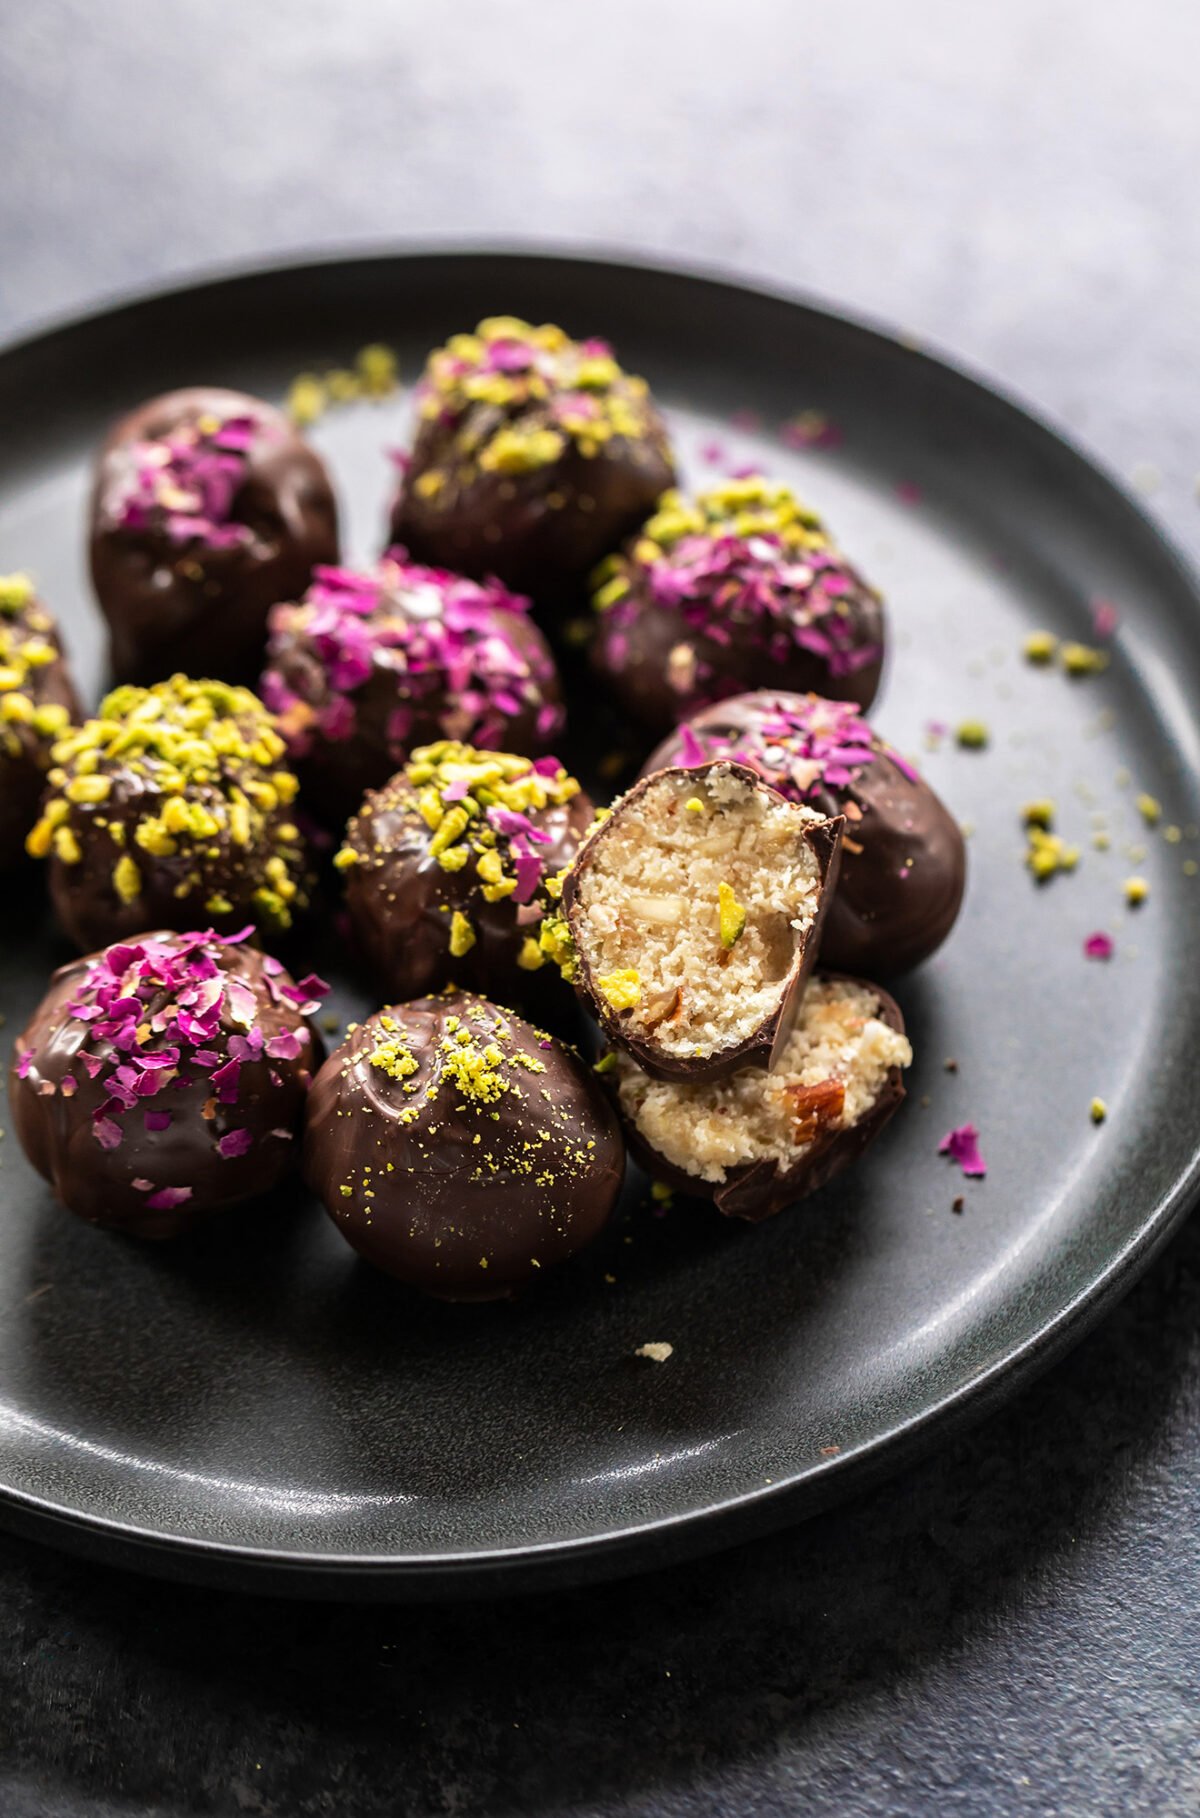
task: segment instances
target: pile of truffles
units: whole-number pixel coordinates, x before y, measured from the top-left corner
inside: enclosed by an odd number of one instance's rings
[[[85,956],[61,968],[15,1047],[9,1097],[23,1150],[63,1204],[90,1223],[157,1239],[268,1192],[300,1169],[348,1245],[383,1271],[444,1300],[507,1298],[594,1239],[613,1213],[630,1149],[657,1181],[748,1221],[772,1215],[827,1181],[865,1149],[900,1103],[911,1052],[898,1004],[877,984],[927,959],[951,931],[964,893],[964,845],[958,825],[910,763],[866,722],[885,665],[885,608],[813,510],[767,474],[743,474],[690,495],[681,488],[667,427],[644,379],[623,370],[607,342],[497,316],[435,349],[416,389],[416,432],[389,503],[386,544],[359,567],[342,562],[334,486],[322,459],[276,407],[236,391],[197,387],[150,400],[121,420],[101,447],[91,502],[91,577],[109,632],[113,687],[92,711],[77,697],[55,622],[25,575],[0,576],[0,863],[42,859],[59,929]],[[313,1020],[327,989],[305,959],[327,949],[332,911],[380,1005],[326,1059]],[[578,738],[593,696],[644,729],[642,773],[614,802],[598,805],[608,755]],[[580,1053],[580,1005],[592,1030]]]

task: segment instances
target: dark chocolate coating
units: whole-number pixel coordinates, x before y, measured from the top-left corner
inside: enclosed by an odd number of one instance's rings
[[[440,1299],[464,1301],[503,1299],[592,1240],[605,1225],[623,1182],[624,1148],[619,1122],[594,1073],[575,1053],[518,1018],[468,993],[451,992],[380,1012],[353,1032],[319,1072],[310,1094],[304,1152],[305,1175],[346,1240],[374,1266]],[[443,1043],[453,1046],[458,1022],[469,1030],[476,1049],[494,1040],[506,1089],[484,1103],[470,1096],[447,1074]],[[401,1042],[417,1068],[399,1079],[371,1062],[369,1055],[388,1040]],[[534,1062],[535,1072],[511,1061],[514,1053]]]
[[[27,604],[0,617],[0,648],[8,653],[2,660],[19,673],[16,691],[30,701],[34,708],[62,707],[73,723],[82,717],[82,709],[63,651],[61,637],[52,616],[35,596]],[[35,725],[24,720],[0,721],[0,870],[14,866],[24,857],[24,841],[37,819],[55,734],[39,732]],[[20,653],[30,640],[44,640],[59,653],[52,662],[27,667]],[[0,711],[5,697],[0,694]]]
[[[150,683],[180,672],[254,684],[261,668],[270,606],[303,593],[315,565],[338,560],[337,506],[324,463],[280,411],[253,396],[215,386],[173,391],[146,402],[117,423],[102,446],[92,492],[89,539],[90,572],[97,599],[110,627],[110,665],[115,680]],[[216,549],[196,540],[177,542],[156,526],[128,529],[119,524],[119,503],[135,442],[156,440],[209,414],[225,419],[245,415],[257,418],[262,430],[248,450],[243,477],[231,504],[231,520],[252,529],[252,543]]]
[[[436,991],[453,981],[463,987],[547,1015],[556,1000],[569,999],[557,967],[549,960],[534,972],[520,968],[516,960],[528,936],[536,939],[548,900],[540,890],[529,904],[519,905],[510,896],[490,903],[483,897],[474,852],[459,871],[445,871],[428,850],[434,835],[415,806],[419,791],[400,774],[383,790],[370,794],[347,830],[347,843],[361,858],[345,872],[347,906],[359,945],[384,996],[397,1002]],[[529,820],[550,839],[536,850],[549,877],[570,865],[596,811],[582,791],[564,803],[530,811]],[[475,945],[457,959],[450,954],[448,931],[455,910],[468,916],[476,935]]]
[[[289,604],[274,608],[262,695],[277,712],[300,780],[305,805],[326,825],[341,827],[357,808],[368,790],[381,788],[415,748],[447,736],[477,745],[483,716],[462,708],[461,693],[445,678],[429,691],[414,695],[403,669],[378,661],[364,684],[339,697],[303,620],[303,609]],[[551,741],[538,727],[543,708],[561,704],[561,688],[551,652],[540,630],[523,612],[495,609],[485,613],[491,632],[501,635],[525,665],[538,699],[520,701],[516,712],[500,714],[501,728],[489,742],[498,749],[535,757],[546,751]],[[353,727],[345,737],[330,737],[320,730],[320,714],[339,698],[347,699],[353,712]],[[380,613],[401,616],[405,611],[405,589],[390,590],[381,602]],[[398,707],[412,715],[401,740],[388,729]],[[303,704],[305,726],[298,729],[286,703],[289,696]]]
[[[846,815],[839,874],[821,936],[821,964],[854,975],[887,978],[907,970],[929,957],[946,939],[960,911],[966,876],[966,847],[960,826],[925,780],[905,773],[882,740],[876,740],[874,761],[856,772],[850,782],[834,786],[819,776],[803,797],[789,787],[787,775],[739,750],[738,761],[753,765],[770,785],[830,816]],[[711,756],[725,755],[725,744],[741,745],[780,704],[801,707],[804,702],[772,690],[739,696],[709,706],[686,723]],[[643,767],[642,776],[681,761],[682,738],[678,729],[659,745]]]
[[[712,1200],[720,1214],[756,1223],[779,1213],[828,1183],[861,1155],[881,1132],[907,1095],[900,1068],[891,1068],[877,1100],[857,1123],[844,1130],[823,1129],[791,1168],[780,1170],[776,1163],[758,1162],[731,1170],[723,1183],[705,1182],[668,1161],[645,1140],[630,1117],[621,1116],[629,1151],[652,1177],[685,1194]],[[899,1006],[887,993],[869,984],[878,1002],[877,1017],[903,1035],[904,1021]],[[813,976],[825,981],[840,975],[823,971]]]
[[[576,990],[609,1039],[627,1050],[653,1078],[691,1081],[718,1080],[746,1066],[771,1068],[791,1035],[805,986],[820,947],[823,925],[836,885],[844,821],[839,816],[806,828],[797,838],[811,850],[818,869],[818,906],[808,933],[794,931],[795,947],[787,976],[780,982],[775,1007],[747,1037],[711,1056],[681,1056],[665,1052],[650,1036],[633,1033],[626,1019],[610,1005],[598,987],[587,956],[577,904],[580,881],[607,839],[619,837],[622,807],[644,793],[654,777],[643,776],[619,801],[585,846],[563,882],[562,903],[576,952]],[[741,764],[722,763],[692,767],[670,766],[678,776],[700,777],[719,767],[766,794],[775,795],[754,771]]]
[[[298,1161],[304,1105],[311,1077],[323,1054],[320,1038],[293,1004],[277,1002],[266,984],[263,955],[243,945],[219,948],[219,966],[248,985],[256,1001],[255,1021],[267,1042],[286,1032],[300,1037],[300,1055],[290,1059],[261,1058],[242,1062],[236,1103],[221,1103],[214,1095],[213,1066],[196,1066],[185,1047],[177,1081],[139,1105],[172,1114],[167,1130],[147,1130],[140,1107],[121,1117],[122,1141],[112,1150],[101,1147],[93,1132],[93,1116],[109,1101],[103,1078],[123,1057],[69,1010],[98,954],[79,959],[55,972],[48,992],[17,1043],[8,1082],[10,1109],[21,1148],[64,1206],[87,1222],[152,1240],[176,1236],[208,1214],[272,1190]],[[132,1184],[139,1179],[161,1187],[190,1187],[192,1196],[181,1205],[157,1210],[148,1207],[149,1192]],[[222,1065],[229,1060],[229,1040],[246,1034],[246,1024],[232,1020],[225,1006],[213,1047]],[[254,1141],[244,1154],[224,1158],[215,1145],[230,1132],[249,1128]],[[81,1050],[105,1058],[104,1070],[94,1080],[80,1061]],[[158,931],[142,939],[177,944],[179,936]],[[71,1097],[59,1090],[66,1075],[78,1086]],[[33,1059],[23,1079],[17,1065],[26,1051]],[[147,1005],[146,1016],[167,999]]]

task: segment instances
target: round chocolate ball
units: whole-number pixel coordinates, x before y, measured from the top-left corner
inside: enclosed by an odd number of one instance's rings
[[[383,785],[415,747],[443,737],[531,755],[546,751],[565,723],[558,678],[546,641],[528,616],[529,602],[493,581],[482,584],[407,561],[403,551],[394,551],[369,572],[320,568],[302,602],[274,606],[262,694],[278,720],[300,778],[305,803],[324,819],[342,825],[368,790]]]
[[[249,947],[241,937],[159,931],[113,946],[61,968],[16,1046],[9,1081],[9,1104],[22,1150],[65,1207],[88,1222],[148,1238],[173,1237],[207,1214],[273,1189],[297,1160],[306,1093],[323,1050],[307,1020],[325,987],[313,977],[296,985],[278,961]]]
[[[270,606],[303,593],[315,565],[338,560],[337,506],[325,465],[280,411],[247,393],[215,388],[189,388],[150,399],[115,425],[101,451],[92,493],[89,551],[93,586],[110,630],[110,662],[115,679],[146,684],[178,671],[252,683],[261,669]]]
[[[505,1298],[594,1239],[609,1217],[623,1181],[624,1150],[617,1119],[592,1070],[569,1048],[481,997],[453,990],[377,1013],[353,1032],[320,1071],[310,1094],[304,1150],[305,1176],[347,1240],[369,1263],[440,1299],[475,1302]]]
[[[396,1000],[420,996],[451,982],[542,1011],[571,997],[541,941],[544,920],[558,902],[559,875],[569,866],[594,818],[593,806],[576,781],[552,756],[535,760],[444,741],[416,751],[407,766],[381,790],[369,793],[334,862],[345,877],[347,906],[357,939],[384,996]]]
[[[543,599],[568,592],[584,580],[592,566],[644,520],[675,476],[666,428],[643,379],[624,373],[606,342],[592,338],[574,342],[554,324],[536,327],[512,317],[495,317],[480,323],[474,334],[458,334],[431,355],[418,389],[419,429],[391,516],[392,536],[417,558],[478,577],[495,574],[508,585]]]
[[[662,767],[726,759],[747,765],[784,796],[831,816],[846,816],[838,878],[821,937],[820,963],[848,972],[887,977],[913,967],[936,950],[950,933],[962,903],[966,866],[965,842],[958,823],[910,763],[877,735],[853,705],[812,695],[760,691],[719,702],[699,713],[660,744],[642,769],[645,776]]]
[[[638,536],[597,568],[593,600],[598,616],[592,652],[594,666],[629,713],[655,731],[665,731],[714,701],[765,685],[815,692],[868,707],[877,691],[884,653],[884,605],[834,546],[819,518],[782,484],[754,475],[713,486],[690,500],[671,492]]]
[[[273,718],[248,689],[178,676],[152,689],[119,687],[102,700],[97,716],[57,740],[41,816],[26,842],[31,855],[48,858],[51,899],[63,930],[83,951],[158,926],[186,930],[209,924],[226,933],[251,923],[268,933],[286,930],[307,901],[304,847],[290,809],[298,788]]]
[[[54,742],[82,713],[55,622],[37,596],[32,581],[24,574],[0,575],[0,868],[9,868],[23,858],[26,838],[37,820]]]

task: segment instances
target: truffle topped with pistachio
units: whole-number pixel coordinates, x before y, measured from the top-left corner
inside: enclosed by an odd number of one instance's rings
[[[117,423],[100,453],[91,505],[90,558],[93,585],[110,629],[111,666],[119,680],[155,682],[179,669],[246,682],[258,676],[269,608],[278,600],[297,597],[307,584],[315,564],[336,561],[338,549],[336,504],[325,466],[283,414],[262,400],[240,392],[208,387],[175,391],[150,400]]]
[[[492,574],[534,596],[555,595],[581,582],[597,559],[641,523],[675,475],[666,429],[643,379],[622,371],[607,343],[593,337],[576,342],[554,324],[535,326],[513,317],[492,317],[432,352],[418,389],[419,429],[393,512],[392,533],[415,557],[477,576]]]
[[[716,484],[691,499],[670,491],[638,535],[595,570],[593,600],[598,616],[593,660],[626,707],[648,726],[665,730],[713,701],[766,684],[869,705],[877,689],[883,661],[884,625],[882,601],[839,552],[818,516],[780,482],[753,475]]]
[[[32,580],[25,574],[0,575],[0,867],[9,867],[23,857],[25,838],[35,822],[55,739],[80,715],[79,701],[66,665],[56,622],[37,596]]]
[[[381,786],[415,748],[441,736],[465,740],[481,747],[532,753],[543,752],[562,729],[564,717],[556,669],[545,640],[529,618],[529,602],[494,581],[480,584],[445,571],[412,563],[397,549],[368,571],[320,568],[302,602],[275,605],[261,694],[275,713],[300,775],[305,801],[329,820],[344,823],[367,789]]]
[[[310,1095],[304,1153],[306,1177],[347,1241],[375,1266],[442,1299],[477,1301],[504,1298],[589,1242],[606,1223],[623,1181],[624,1148],[616,1118],[593,1071],[570,1049],[524,1020],[473,994],[451,990],[377,1013],[353,1031],[320,1071]]]
[[[368,794],[334,862],[346,880],[347,906],[360,944],[384,993],[395,999],[417,996],[454,980],[508,1001],[547,1005],[547,993],[559,986],[558,970],[549,960],[542,934],[560,894],[559,874],[570,864],[595,817],[590,799],[554,756],[531,759],[442,740],[414,752],[406,766],[382,789]]]
[[[152,689],[122,686],[103,699],[97,717],[66,733],[54,746],[42,816],[28,837],[29,852],[49,859],[51,895],[63,930],[85,950],[156,926],[186,929],[200,923],[227,932],[249,921],[264,931],[286,930],[306,904],[305,856],[291,809],[298,787],[275,722],[254,693],[224,683],[176,676]]]
[[[160,931],[115,944],[59,970],[17,1045],[9,1082],[10,1103],[19,1139],[32,1165],[48,1180],[60,1201],[86,1221],[152,1238],[171,1236],[206,1213],[272,1189],[297,1159],[305,1096],[322,1048],[308,1021],[326,987],[311,975],[296,985],[277,959],[250,948],[246,929],[224,939],[210,931],[187,934]]]

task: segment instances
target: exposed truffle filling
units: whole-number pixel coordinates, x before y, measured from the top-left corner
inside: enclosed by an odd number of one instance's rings
[[[671,1056],[711,1055],[749,1038],[771,1014],[791,971],[796,949],[813,924],[820,897],[819,864],[803,835],[824,817],[790,803],[722,768],[705,772],[667,771],[620,807],[620,816],[581,864],[572,924],[593,985],[639,1037],[648,1037]]]
[[[852,1128],[871,1110],[883,1091],[890,1069],[912,1064],[910,1041],[878,1017],[879,1001],[869,987],[836,979],[813,981],[807,988],[800,1017],[778,1064],[769,1072],[747,1067],[718,1082],[696,1084],[652,1080],[627,1055],[617,1054],[617,1081],[621,1107],[646,1142],[672,1166],[715,1186],[724,1183],[731,1171],[754,1163],[773,1162],[781,1172],[795,1166],[822,1133]]]

